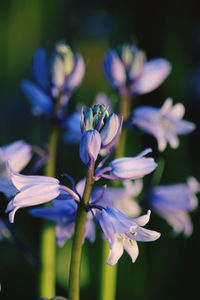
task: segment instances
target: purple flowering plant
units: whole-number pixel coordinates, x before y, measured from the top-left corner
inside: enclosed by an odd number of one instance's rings
[[[74,54],[69,46],[62,42],[58,42],[51,57],[47,61],[45,50],[38,49],[33,58],[31,70],[33,81],[25,80],[21,83],[22,90],[32,104],[34,114],[46,114],[52,121],[49,127],[48,150],[48,158],[43,175],[37,174],[24,174],[20,173],[30,160],[32,155],[32,148],[23,141],[17,141],[9,145],[0,147],[0,191],[6,195],[9,201],[6,208],[10,222],[14,223],[16,211],[21,208],[33,207],[29,212],[31,216],[43,219],[41,231],[40,281],[39,298],[51,298],[56,296],[54,267],[47,268],[45,262],[55,266],[55,255],[51,255],[55,249],[54,238],[60,248],[68,239],[73,239],[71,256],[68,292],[68,300],[79,300],[81,254],[85,239],[95,242],[97,227],[102,233],[102,244],[106,243],[107,250],[101,262],[104,276],[114,282],[114,274],[115,266],[125,250],[131,258],[132,262],[136,262],[139,252],[138,242],[148,242],[157,240],[162,233],[158,227],[156,231],[144,227],[149,222],[151,211],[157,213],[166,220],[176,233],[183,232],[186,237],[192,234],[192,222],[188,213],[194,210],[197,206],[197,199],[195,194],[200,191],[199,183],[193,177],[189,178],[186,184],[156,185],[143,188],[143,179],[147,175],[157,171],[158,163],[154,160],[155,152],[149,147],[141,150],[139,154],[126,156],[126,148],[128,124],[139,128],[152,135],[157,139],[159,151],[164,151],[168,142],[173,149],[179,146],[177,135],[191,133],[195,128],[195,124],[182,119],[185,110],[181,102],[172,106],[172,101],[169,97],[160,109],[149,106],[135,108],[131,113],[131,98],[136,95],[148,93],[159,87],[171,72],[171,65],[166,59],[160,58],[147,60],[144,52],[135,45],[121,45],[118,50],[109,50],[105,56],[103,64],[105,75],[114,91],[120,96],[119,111],[114,112],[106,96],[102,94],[92,107],[86,107],[67,115],[66,106],[72,94],[82,81],[85,70],[84,60],[80,54]],[[85,167],[85,178],[78,182],[78,169],[76,179],[66,173],[57,180],[56,175],[56,150],[58,139],[59,128],[58,124],[63,126],[67,131],[64,138],[65,142],[79,144],[80,168]],[[111,287],[102,279],[103,283],[100,287],[101,295],[108,294],[106,298],[100,296],[100,300],[114,300],[115,290],[114,283]],[[142,206],[143,202],[139,200],[142,193],[148,200],[148,208]],[[67,177],[70,184],[63,184]],[[106,269],[106,262],[113,269]]]

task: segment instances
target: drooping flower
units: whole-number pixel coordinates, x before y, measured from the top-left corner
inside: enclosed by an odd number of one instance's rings
[[[75,54],[71,51],[70,47],[63,42],[56,43],[55,49],[49,61],[47,59],[45,51],[42,49],[38,49],[33,57],[32,66],[31,72],[34,83],[28,80],[22,81],[21,86],[24,93],[31,102],[33,109],[33,114],[45,114],[49,116],[53,116],[52,115],[57,98],[60,97],[60,109],[58,110],[58,114],[62,114],[63,109],[66,105],[72,92],[76,89],[81,82],[84,75],[85,69],[85,64],[83,59],[80,54]]]
[[[106,55],[104,61],[104,68],[105,74],[108,80],[112,87],[122,94],[123,94],[127,88],[132,95],[137,94],[143,94],[148,93],[159,87],[169,74],[171,70],[171,64],[165,59],[161,58],[153,59],[146,61],[145,53],[134,45],[124,45],[119,48],[119,51],[109,50]]]
[[[109,256],[107,264],[112,265],[116,264],[123,253],[124,249],[130,256],[133,262],[135,262],[139,252],[137,244],[137,241],[141,241],[145,242],[154,241],[160,237],[160,233],[155,231],[150,230],[140,227],[146,225],[149,220],[150,214],[149,210],[147,214],[134,219],[128,217],[120,211],[115,208],[107,207],[106,209],[102,209],[101,213],[97,215],[97,219],[100,226],[104,234],[106,239],[109,244],[110,250]]]
[[[143,184],[141,179],[138,179],[133,182],[130,180],[124,180],[123,182],[123,186],[122,188],[118,187],[106,187],[104,191],[102,188],[94,188],[91,197],[91,204],[97,204],[105,208],[108,206],[114,207],[118,209],[128,216],[131,217],[136,217],[141,213],[141,209],[139,205],[136,201],[137,196],[141,193]]]
[[[172,106],[172,98],[167,98],[163,105],[160,109],[148,106],[140,107],[134,110],[132,118],[132,124],[135,125],[144,131],[152,135],[157,139],[159,151],[164,151],[168,142],[172,148],[177,148],[179,145],[179,143],[177,135],[181,135],[191,133],[195,128],[195,124],[186,120],[182,120],[185,110],[183,104],[178,103]]]
[[[147,157],[143,157],[147,154],[152,151],[150,148],[145,149],[145,150],[135,157],[122,157],[115,159],[109,163],[107,167],[101,168],[97,167],[97,168],[94,176],[97,181],[100,177],[102,177],[113,180],[117,180],[136,179],[140,178],[147,174],[151,173],[157,167],[157,163],[155,162],[153,158]],[[108,172],[110,174],[105,174]]]
[[[10,178],[10,172],[7,165],[7,164],[9,160],[9,164],[14,171],[19,172],[28,164],[32,157],[32,147],[28,144],[22,140],[18,140],[5,146],[0,147],[0,191],[6,194],[7,196],[12,195],[16,192],[16,189],[12,183],[11,179]]]
[[[11,179],[14,186],[18,191],[11,201],[7,204],[6,212],[9,212],[9,219],[12,224],[14,222],[14,218],[16,211],[20,208],[36,205],[42,204],[50,201],[55,198],[59,195],[60,191],[59,181],[53,177],[41,176],[30,176],[22,175],[11,170],[10,169],[11,175]]]
[[[194,177],[189,177],[186,183],[182,183],[169,185],[157,186],[152,189],[149,195],[149,203],[153,211],[162,217],[172,226],[174,233],[178,233],[183,232],[185,236],[190,236],[192,232],[193,228],[188,212],[193,211],[197,206],[198,201],[195,195],[198,192],[200,192],[200,186]]]

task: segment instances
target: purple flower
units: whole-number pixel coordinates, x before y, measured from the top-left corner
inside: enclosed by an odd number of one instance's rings
[[[107,167],[103,168],[99,168],[98,166],[95,172],[95,179],[97,180],[101,177],[102,177],[113,180],[117,180],[136,179],[140,178],[147,174],[151,173],[157,166],[153,158],[145,157],[144,156],[150,152],[153,151],[149,148],[148,148],[135,157],[124,157],[118,158],[110,162]],[[104,174],[108,172],[110,173],[108,174]]]
[[[45,51],[42,49],[38,49],[33,57],[32,68],[31,72],[34,83],[27,80],[22,81],[21,86],[24,93],[31,102],[33,107],[33,113],[37,115],[41,114],[45,114],[51,117],[53,112],[55,103],[57,98],[61,96],[60,103],[60,108],[58,113],[62,114],[63,109],[66,105],[72,92],[81,82],[84,75],[85,69],[85,64],[82,57],[78,54],[73,54],[69,46],[62,42],[56,44],[54,53],[48,62]]]
[[[132,118],[132,124],[135,125],[146,132],[152,135],[157,139],[159,151],[164,151],[168,142],[172,148],[177,148],[179,144],[177,135],[180,135],[189,133],[195,129],[195,124],[191,122],[182,119],[185,110],[183,105],[180,102],[172,106],[172,99],[168,98],[160,109],[148,106],[140,107],[134,110]]]
[[[94,130],[88,130],[86,131],[85,131],[81,139],[80,146],[80,157],[84,164],[90,169],[92,168],[98,156],[101,146],[101,137],[98,131]]]
[[[16,211],[20,208],[41,204],[48,202],[55,198],[59,195],[60,191],[59,181],[55,178],[44,176],[28,176],[22,175],[11,170],[10,169],[11,175],[11,179],[14,186],[18,192],[8,204],[5,212],[9,212],[9,219],[12,224],[14,222],[14,218]]]
[[[172,226],[174,233],[178,233],[183,232],[185,236],[190,236],[192,232],[193,228],[188,212],[192,211],[196,208],[198,202],[195,193],[200,192],[200,186],[194,177],[190,177],[187,181],[187,183],[183,183],[170,185],[166,185],[154,187],[151,191],[149,197],[149,202],[152,210],[162,217]]]
[[[136,201],[137,196],[141,193],[143,184],[141,179],[139,179],[134,182],[130,181],[132,180],[127,180],[123,181],[123,188],[119,188],[107,187],[103,189],[101,188],[97,188],[93,189],[92,195],[91,198],[91,204],[97,204],[105,208],[108,206],[114,207],[118,209],[128,216],[131,217],[136,217],[141,213],[141,209],[139,205]]]
[[[0,191],[4,193],[8,196],[13,195],[16,191],[16,189],[12,182],[10,178],[10,172],[7,164],[9,161],[9,164],[14,171],[19,172],[28,164],[32,157],[32,147],[28,144],[22,140],[19,140],[5,146],[0,147]]]
[[[64,136],[64,140],[68,143],[73,144],[79,144],[82,136],[81,129],[81,109],[77,107],[77,111],[68,116],[66,120],[63,123],[63,127],[67,129],[67,131]],[[103,93],[98,93],[95,98],[94,103],[94,105],[105,105],[103,106],[107,108],[109,115],[111,112],[111,104],[107,96]]]
[[[122,118],[113,113],[109,113],[109,110],[103,105],[94,105],[93,108],[87,108],[82,111],[81,124],[81,128],[83,133],[88,130],[96,130],[100,133],[101,137],[101,149],[109,149],[115,144],[120,133],[121,128],[122,124]]]
[[[159,87],[169,74],[171,70],[171,65],[167,60],[160,58],[150,60],[146,61],[145,53],[137,48],[135,45],[123,45],[117,53],[115,50],[109,50],[105,57],[104,62],[104,68],[105,74],[109,82],[113,88],[117,90],[122,95],[128,87],[131,94],[143,94],[148,93]]]
[[[137,241],[141,241],[145,242],[154,241],[160,237],[160,233],[146,229],[142,228],[149,220],[150,214],[149,210],[147,214],[134,219],[128,217],[120,211],[115,208],[107,207],[105,210],[104,208],[98,216],[97,214],[97,219],[100,226],[110,247],[110,251],[108,260],[106,264],[112,265],[116,264],[123,253],[124,249],[130,256],[133,262],[135,262],[139,252],[137,244]]]

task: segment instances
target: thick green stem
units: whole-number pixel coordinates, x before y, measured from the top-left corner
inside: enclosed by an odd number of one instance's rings
[[[69,283],[69,300],[79,300],[80,275],[80,267],[81,261],[82,245],[83,237],[85,226],[86,221],[87,213],[85,209],[85,205],[89,202],[90,197],[93,183],[94,183],[93,176],[94,169],[90,169],[92,170],[88,170],[88,173],[82,200],[78,208],[75,227],[75,231],[72,249],[71,262],[70,268]]]
[[[106,240],[102,240],[102,249],[101,268],[100,289],[100,295],[99,300],[114,300],[115,298],[116,293],[117,269],[117,264],[113,266],[110,266],[106,264],[108,258],[109,252],[109,248]],[[126,90],[122,97],[120,112],[121,116],[122,116],[124,121],[126,122],[128,120],[130,112],[130,96],[128,91]],[[126,128],[121,127],[123,128],[122,129],[116,149],[115,155],[115,159],[116,158],[124,156],[125,146],[127,133]],[[115,186],[118,182],[114,182]]]
[[[56,242],[54,224],[52,224],[47,221],[43,221],[42,226],[40,240],[40,261],[41,261],[39,277],[39,294],[40,298],[51,298],[56,295],[55,288],[55,269],[56,247]],[[56,149],[58,134],[58,128],[54,127],[50,133],[49,142],[49,152],[50,158],[45,168],[45,175],[51,177],[55,176]]]

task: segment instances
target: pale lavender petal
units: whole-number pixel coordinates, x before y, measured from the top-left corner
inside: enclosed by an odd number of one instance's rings
[[[119,238],[118,237],[115,241],[115,242],[112,246],[111,248],[110,246],[109,258],[108,256],[107,264],[111,266],[117,263],[119,259],[123,253],[124,250],[122,240]]]
[[[124,248],[131,258],[133,263],[135,262],[138,256],[139,252],[138,246],[136,241],[132,240],[125,239],[124,243],[123,244]]]
[[[83,78],[85,71],[85,63],[81,55],[77,54],[76,56],[75,54],[75,64],[73,69],[69,76],[65,79],[65,82],[63,87],[61,88],[64,90],[66,89],[71,91],[75,89],[81,82]]]
[[[147,228],[138,227],[137,228],[133,234],[132,233],[128,233],[126,234],[128,238],[138,241],[147,242],[154,241],[156,240],[160,237],[160,233],[155,231],[146,229]]]
[[[32,156],[32,147],[28,144],[21,140],[16,141],[8,145],[1,147],[1,151],[3,160],[5,161],[9,161],[9,164],[14,171],[18,172],[22,170],[28,163],[30,160]]]
[[[163,59],[153,59],[146,62],[142,73],[138,80],[133,84],[131,88],[133,94],[134,93],[143,94],[148,93],[152,91],[161,85],[161,84],[166,78],[169,74],[171,70],[171,65],[167,60]]]
[[[56,178],[45,176],[30,176],[22,175],[18,173],[12,172],[12,174],[11,178],[13,183],[18,190],[20,190],[28,186],[36,185],[44,183],[49,184],[59,184],[59,182]]]
[[[16,195],[12,201],[13,201],[14,206],[18,206],[22,207],[35,205],[44,203],[48,202],[53,199],[54,199],[58,196],[60,192],[58,184],[40,183],[40,184],[29,187],[21,190],[21,192]]]
[[[151,212],[152,211],[148,210],[147,214],[134,219],[134,222],[137,223],[138,226],[145,226],[149,221]]]

